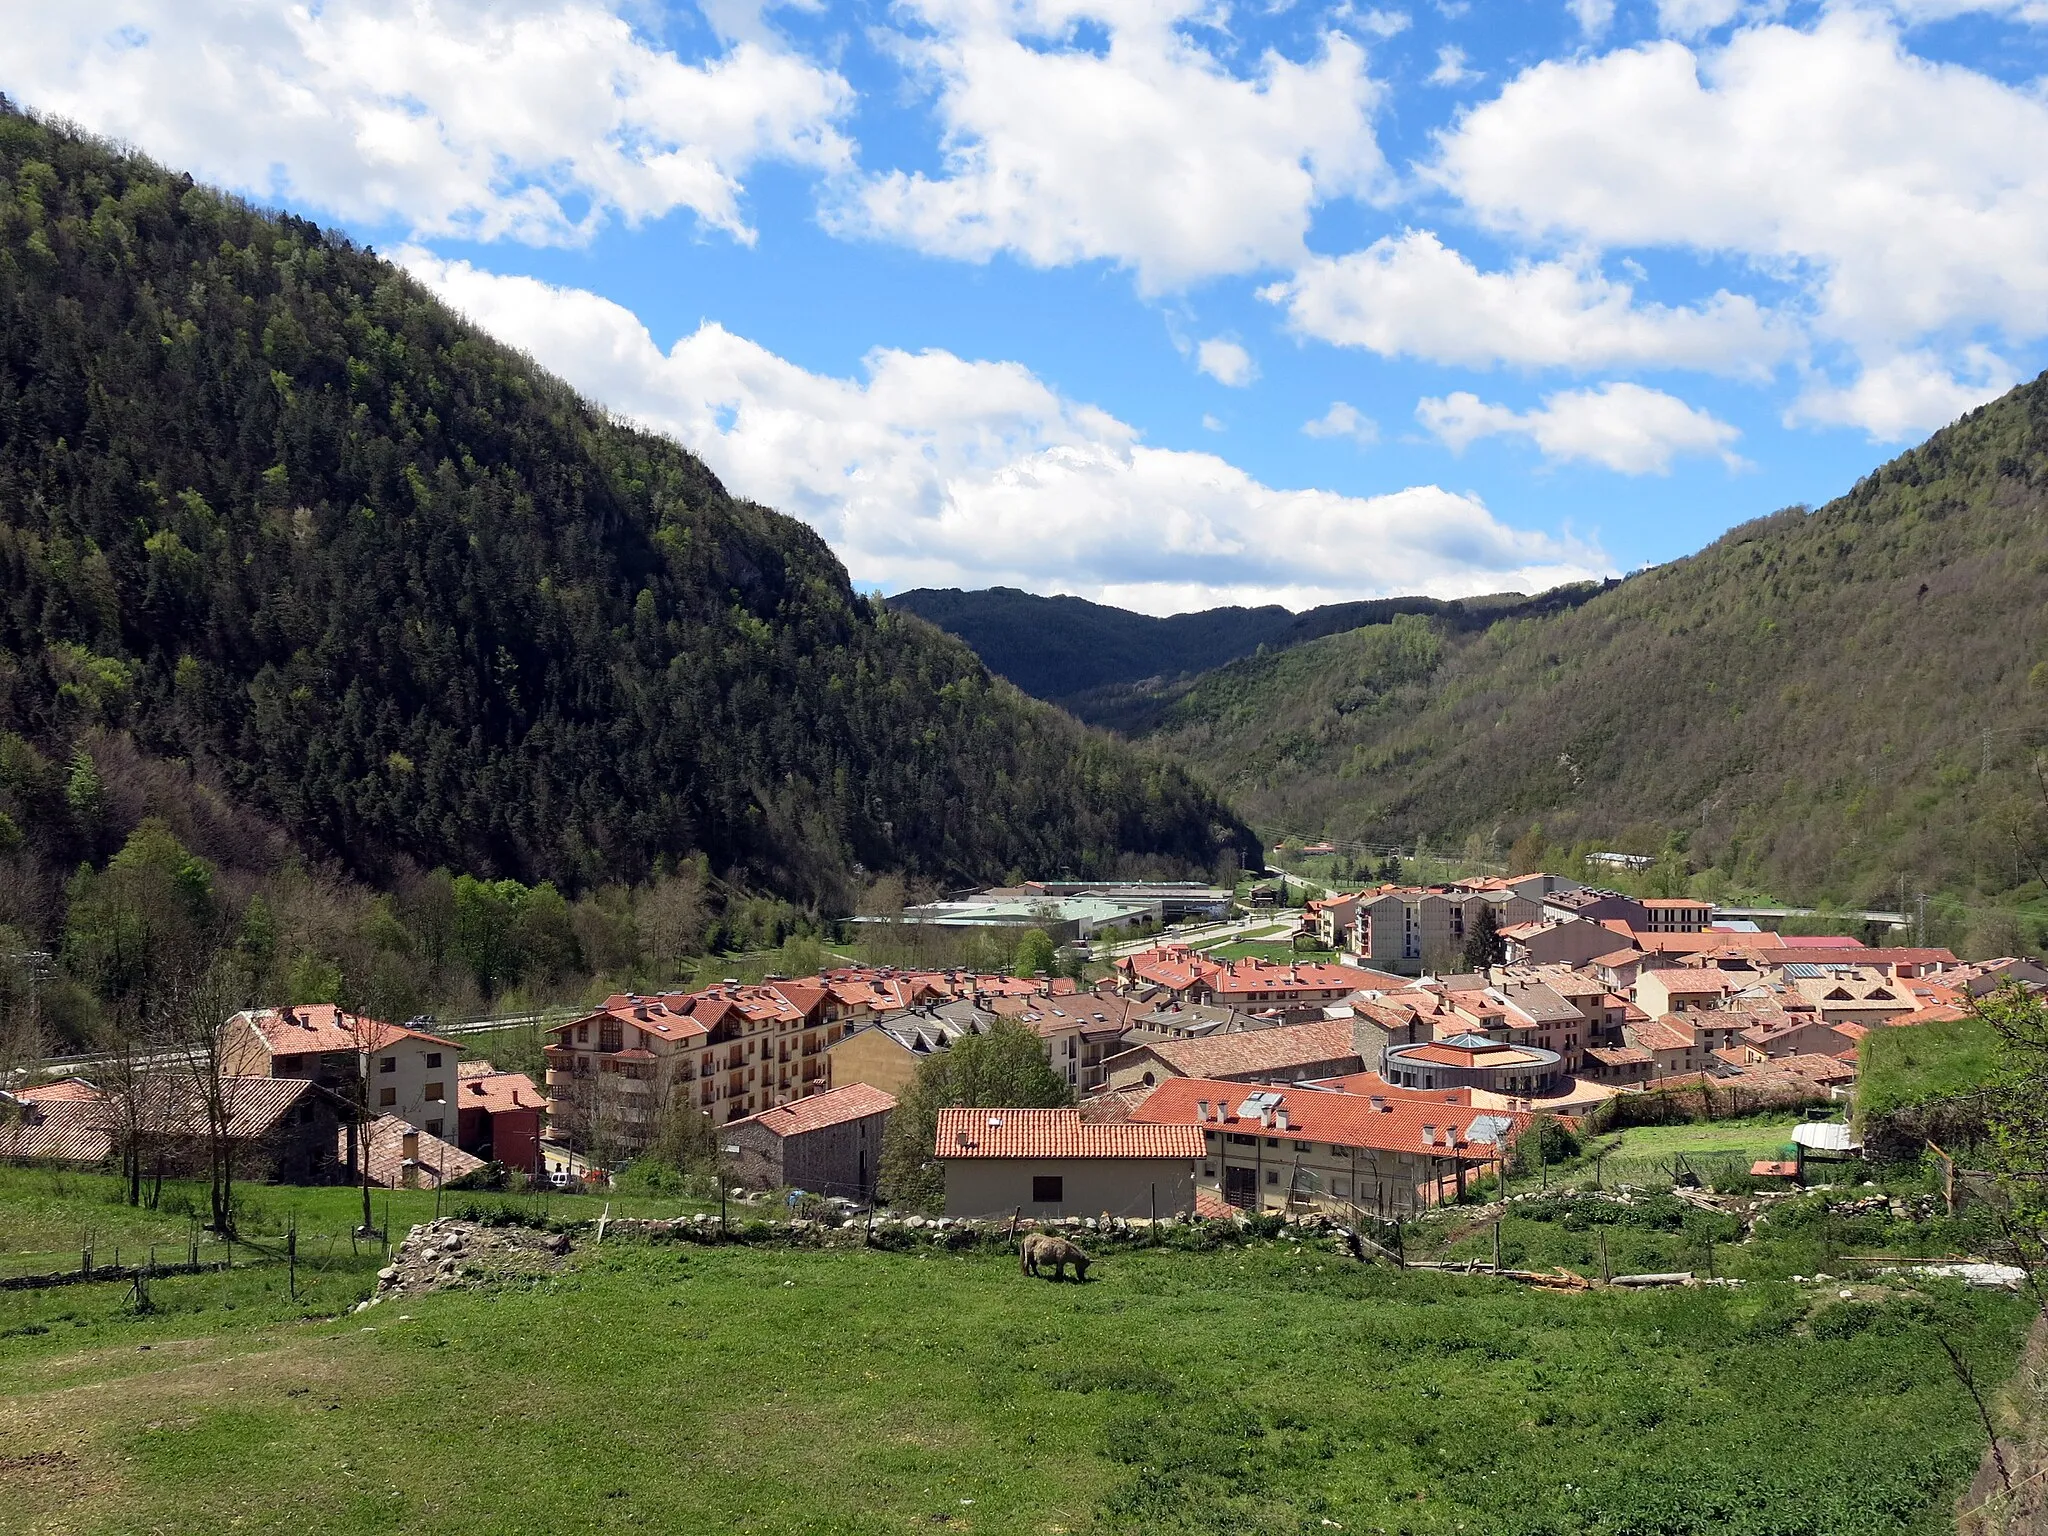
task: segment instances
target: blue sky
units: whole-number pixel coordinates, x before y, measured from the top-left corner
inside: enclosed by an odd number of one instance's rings
[[[1231,601],[1309,603],[1380,593],[1521,590],[1675,557],[1779,505],[1826,500],[1895,450],[2041,369],[2048,313],[2048,0],[1745,4],[1743,0],[1505,0],[1375,6],[1298,0],[826,0],[762,9],[759,0],[332,0],[289,8],[237,0],[0,1],[0,89],[256,197],[342,224],[596,399],[700,451],[734,490],[814,522],[864,587],[1010,584],[1167,612]]]

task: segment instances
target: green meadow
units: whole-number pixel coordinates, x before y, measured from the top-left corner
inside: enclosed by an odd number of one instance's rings
[[[279,1265],[155,1283],[146,1314],[123,1284],[0,1294],[0,1531],[70,1533],[235,1530],[370,1533],[457,1527],[545,1536],[572,1531],[764,1532],[1445,1533],[1569,1536],[1885,1536],[1943,1531],[1983,1449],[1974,1411],[1940,1347],[1947,1338],[1994,1392],[2010,1373],[2030,1316],[2024,1301],[1938,1282],[1817,1288],[1764,1279],[1738,1289],[1556,1295],[1482,1278],[1365,1267],[1283,1237],[1207,1248],[1103,1251],[1087,1285],[1025,1281],[1008,1251],[714,1246],[585,1237],[559,1274],[344,1311],[372,1286],[377,1258],[333,1259],[291,1296]]]

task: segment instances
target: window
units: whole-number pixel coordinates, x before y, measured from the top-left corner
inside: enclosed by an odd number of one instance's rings
[[[1268,1148],[1277,1149],[1280,1143],[1278,1137],[1270,1137],[1266,1139],[1266,1145]]]
[[[1063,1203],[1063,1176],[1034,1175],[1032,1179],[1032,1203]]]
[[[1336,1198],[1349,1199],[1349,1181],[1345,1179],[1334,1179],[1331,1185],[1332,1193]]]
[[[1313,1144],[1306,1141],[1295,1140],[1292,1144],[1294,1150],[1298,1152],[1309,1152],[1313,1150]]]
[[[445,1098],[445,1091],[444,1084],[440,1082],[427,1082],[425,1089],[425,1101],[430,1102],[443,1102]]]
[[[425,1128],[428,1134],[438,1136],[442,1131],[444,1122],[440,1119],[431,1119],[426,1122]]]
[[[1278,1170],[1272,1169],[1267,1169],[1265,1175],[1265,1181],[1268,1186],[1276,1186],[1280,1183]]]
[[[395,1072],[396,1066],[396,1057],[386,1056],[379,1059],[378,1069],[381,1075]]]
[[[426,1055],[425,1064],[426,1068],[439,1068],[442,1064],[442,1052],[431,1052]]]
[[[582,1043],[587,1043],[590,1038],[590,1027],[587,1022],[578,1026],[576,1039]]]
[[[1214,1179],[1215,1175],[1215,1164],[1204,1164],[1203,1169],[1203,1177],[1207,1179]]]
[[[396,1099],[396,1091],[394,1087],[384,1087],[379,1090],[379,1107],[387,1107],[395,1105]]]

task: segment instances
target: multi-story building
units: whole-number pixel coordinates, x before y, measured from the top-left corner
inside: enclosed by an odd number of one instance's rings
[[[847,968],[796,980],[772,977],[757,985],[732,980],[692,993],[612,996],[595,1011],[553,1028],[546,1051],[549,1123],[577,1146],[609,1156],[640,1151],[660,1137],[663,1115],[687,1110],[720,1125],[822,1092],[833,1085],[829,1051],[870,1021],[912,1018],[916,1010],[943,1008],[991,1017],[991,1005],[1007,999],[1072,1005],[1081,998],[1071,981],[1030,981],[961,972],[908,972]],[[873,1040],[876,1052],[914,1074],[918,1041],[894,1038]],[[840,1082],[865,1080],[851,1056]],[[893,1091],[907,1081],[907,1073],[874,1085]]]
[[[307,1079],[355,1101],[359,1091],[372,1114],[395,1117],[433,1136],[456,1136],[456,1089],[461,1043],[407,1026],[398,1026],[324,1004],[241,1011],[221,1025],[220,1050],[225,1068],[240,1076]]]
[[[1351,929],[1351,947],[1362,964],[1406,975],[1420,974],[1425,968],[1461,965],[1464,942],[1482,906],[1490,906],[1501,929],[1536,920],[1547,897],[1572,883],[1555,876],[1536,874],[1508,880],[1488,879],[1425,887],[1386,887],[1358,894]]]

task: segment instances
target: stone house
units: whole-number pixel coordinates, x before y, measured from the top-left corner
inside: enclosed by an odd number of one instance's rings
[[[865,1202],[874,1199],[884,1131],[890,1114],[898,1107],[896,1097],[863,1083],[852,1083],[726,1124],[721,1134],[738,1182],[757,1188],[792,1188]]]

